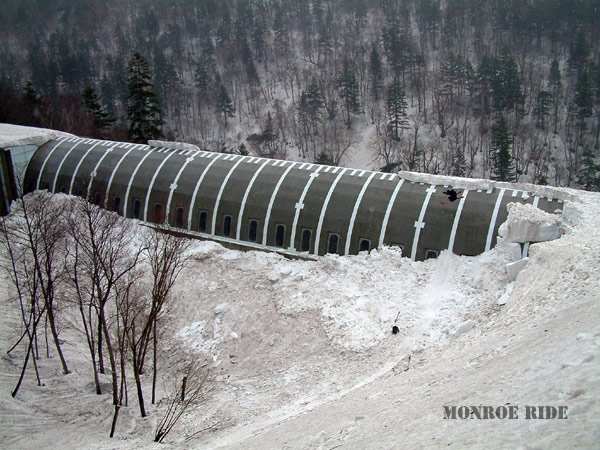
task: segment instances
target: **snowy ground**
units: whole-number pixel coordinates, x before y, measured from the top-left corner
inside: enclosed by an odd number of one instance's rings
[[[57,357],[39,360],[45,386],[37,387],[31,370],[16,398],[9,396],[18,376],[22,353],[6,356],[20,330],[17,307],[8,301],[8,285],[3,275],[0,290],[0,447],[8,449],[70,448],[254,448],[258,449],[411,448],[598,448],[600,433],[600,194],[560,190],[570,200],[560,228],[564,234],[560,239],[532,245],[527,265],[512,283],[505,266],[515,259],[509,244],[476,257],[461,257],[443,252],[437,260],[413,262],[390,249],[349,257],[324,257],[316,261],[289,260],[277,254],[231,251],[211,242],[195,242],[192,261],[179,280],[164,339],[161,397],[172,382],[176,352],[186,358],[206,358],[213,371],[214,391],[208,402],[183,419],[163,445],[151,443],[159,408],[151,407],[148,419],[140,419],[134,400],[121,414],[115,439],[108,438],[111,416],[110,395],[96,396],[76,314],[66,312],[62,324],[67,359],[75,371],[67,376],[61,375]],[[518,420],[444,419],[444,405],[500,405],[518,405]],[[527,405],[568,406],[568,420],[542,420],[524,419]],[[212,426],[187,441],[185,437]],[[396,335],[390,332],[394,324],[400,329]],[[517,214],[516,222],[528,219]]]

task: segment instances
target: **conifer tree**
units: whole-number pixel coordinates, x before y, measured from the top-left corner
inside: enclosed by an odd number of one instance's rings
[[[90,113],[95,127],[101,129],[110,125],[115,121],[105,107],[96,91],[90,84],[84,87],[82,94],[83,100],[86,110]]]
[[[388,126],[392,133],[392,139],[399,140],[399,132],[401,129],[408,128],[408,124],[406,111],[407,107],[407,103],[405,99],[405,93],[400,79],[397,75],[388,88],[386,96],[386,108],[388,115]]]
[[[577,181],[585,190],[596,191],[600,190],[600,165],[596,163],[592,153],[588,147],[584,152],[581,159],[581,168],[579,172]]]
[[[500,181],[516,181],[516,176],[513,159],[511,151],[512,140],[509,133],[508,122],[504,116],[500,116],[496,123],[492,125],[491,134],[492,132],[490,149],[492,161],[492,179]]]
[[[217,75],[215,80],[216,88],[216,103],[215,107],[218,114],[222,114],[226,125],[227,123],[227,119],[235,116],[236,109],[219,75]]]
[[[314,134],[318,134],[318,125],[320,121],[324,105],[321,90],[317,78],[313,76],[308,85],[305,94],[306,113]]]
[[[153,91],[153,85],[151,79],[151,73],[148,64],[144,58],[139,52],[135,52],[129,62],[128,96],[126,100],[128,121],[128,138],[135,142],[146,142],[147,140],[160,138],[162,134],[162,121],[160,108],[157,99],[156,95]]]
[[[553,116],[554,129],[554,133],[557,133],[558,121],[558,111],[560,103],[560,98],[562,91],[562,77],[558,60],[555,56],[551,64],[549,78],[549,86],[552,97],[552,103],[554,107]]]
[[[348,128],[351,128],[351,119],[350,114],[357,114],[360,112],[359,89],[357,78],[355,74],[350,67],[349,61],[346,58],[343,63],[343,67],[337,81],[338,83],[338,89],[343,108],[346,114],[346,118],[345,122]]]
[[[466,175],[466,168],[467,164],[464,152],[462,148],[463,147],[459,147],[456,152],[453,159],[452,168],[452,176],[463,177]]]
[[[380,96],[381,91],[383,86],[383,73],[381,57],[378,48],[377,43],[373,42],[370,57],[370,63],[369,68],[370,72],[370,76],[371,94],[374,101],[378,101]]]

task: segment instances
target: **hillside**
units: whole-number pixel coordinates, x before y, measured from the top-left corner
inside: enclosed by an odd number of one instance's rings
[[[509,2],[493,0],[248,0],[60,1],[6,0],[0,18],[0,95],[7,100],[0,107],[0,121],[58,129],[82,136],[137,140],[159,137],[190,142],[212,151],[245,152],[281,158],[312,160],[366,169],[401,170],[501,179],[600,190],[598,163],[600,127],[600,12],[596,1],[549,1]],[[143,71],[161,114],[154,132],[139,135],[134,132],[131,69],[137,53],[147,64]]]

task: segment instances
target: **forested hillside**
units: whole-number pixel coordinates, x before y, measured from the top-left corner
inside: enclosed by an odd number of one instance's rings
[[[361,164],[386,171],[405,170],[574,186],[600,191],[600,1],[592,0],[107,0],[4,0],[0,15],[0,121],[45,126],[88,136],[139,141],[160,137],[190,142],[213,151],[241,152],[338,164]]]

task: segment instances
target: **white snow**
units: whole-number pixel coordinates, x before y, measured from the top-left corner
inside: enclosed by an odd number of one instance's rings
[[[18,306],[10,301],[10,289],[3,273],[0,295],[0,390],[1,448],[120,448],[242,448],[247,449],[422,448],[597,448],[600,434],[600,194],[555,188],[543,188],[568,202],[563,215],[540,215],[526,207],[510,210],[511,230],[523,227],[528,238],[541,237],[540,224],[553,221],[563,233],[558,239],[530,244],[528,260],[521,259],[520,244],[507,241],[480,256],[466,258],[443,251],[438,258],[415,263],[392,247],[348,257],[327,256],[314,261],[291,260],[275,253],[231,251],[213,242],[199,241],[192,246],[192,261],[178,280],[176,297],[165,317],[159,397],[177,382],[174,369],[195,358],[206,359],[212,368],[215,390],[207,402],[181,420],[162,446],[152,443],[152,430],[165,405],[149,406],[149,418],[140,419],[132,392],[127,409],[123,407],[115,439],[108,438],[111,416],[110,395],[94,395],[88,358],[76,313],[65,307],[61,324],[66,356],[75,372],[62,376],[56,356],[38,360],[45,386],[36,387],[31,369],[16,399],[9,394],[18,376],[23,349],[4,356],[20,333]],[[518,420],[444,420],[444,405],[518,405]],[[524,418],[526,405],[568,406],[568,420],[536,420]],[[486,188],[489,183],[463,179],[463,188]],[[390,333],[394,324],[400,329],[398,334]],[[185,437],[213,425],[213,429]]]
[[[507,204],[508,215],[507,220],[500,226],[498,232],[499,236],[507,242],[521,243],[530,242],[538,242],[554,240],[560,238],[560,217],[541,210],[530,204],[512,203]]]
[[[51,140],[61,136],[74,137],[73,135],[59,131],[48,129],[29,127],[4,123],[0,123],[0,148],[7,148],[28,145],[41,145]]]

